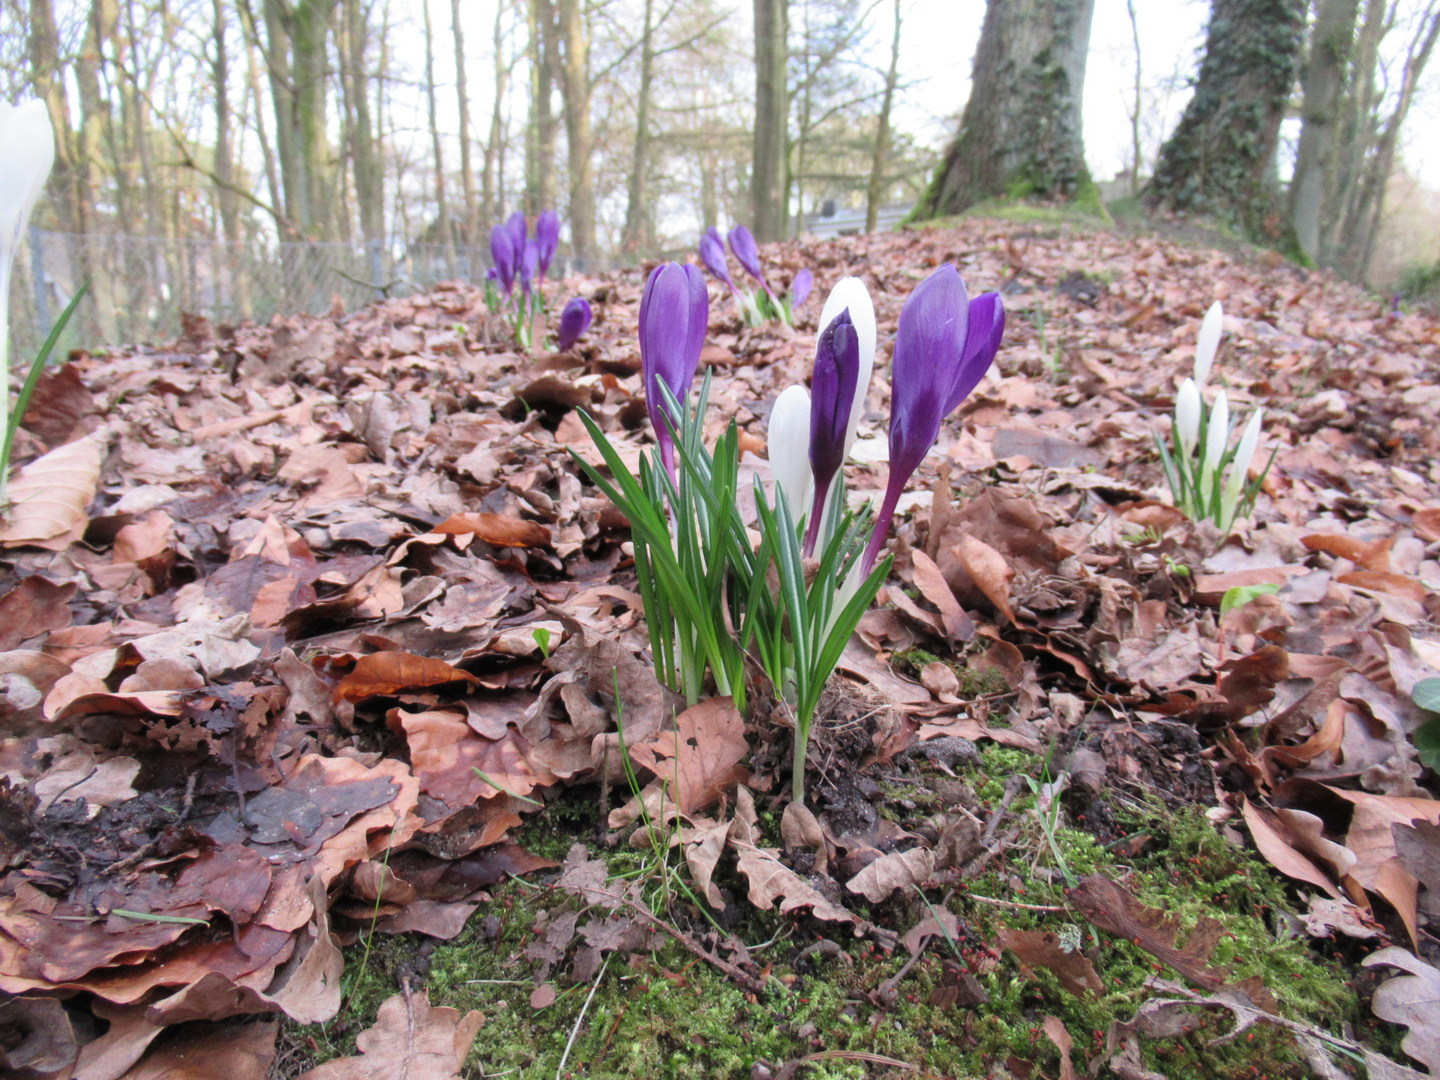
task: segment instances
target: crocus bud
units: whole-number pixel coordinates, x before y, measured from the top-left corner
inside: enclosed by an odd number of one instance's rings
[[[728,235],[731,250],[746,272],[752,277],[773,297],[773,293],[763,274],[757,245],[749,229],[742,225],[736,225]]]
[[[518,258],[524,247],[527,235],[525,214],[520,211],[516,211],[507,219],[506,226],[511,238],[512,244]]]
[[[873,370],[876,342],[876,323],[872,301],[862,281],[855,277],[845,277],[835,285],[822,308],[819,325],[825,329],[844,311],[848,311],[857,336],[859,357],[855,392],[846,429],[844,451],[848,455],[856,438],[859,420],[863,412]]]
[[[1003,331],[1003,315],[998,307],[977,309],[978,343],[971,347],[968,341],[971,307],[963,280],[953,265],[945,264],[916,288],[901,311],[892,363],[892,391],[890,433],[890,473],[875,528],[861,564],[863,573],[874,565],[905,484],[937,440],[942,420],[979,382],[993,360],[999,341],[995,327]]]
[[[48,110],[43,100],[33,99],[16,106],[0,100],[0,143],[5,149],[0,155],[0,359],[8,358],[8,313],[9,285],[13,262],[31,214],[49,176],[54,160],[54,134]]]
[[[792,313],[800,308],[808,298],[813,286],[813,272],[808,268],[802,268],[793,278],[791,286],[791,309]]]
[[[1207,311],[1203,319],[1196,346],[1194,366],[1194,379],[1198,387],[1203,387],[1213,364],[1223,330],[1223,309],[1220,301],[1215,301]]]
[[[947,398],[944,411],[948,417],[974,389],[989,369],[999,347],[1005,324],[1005,315],[999,292],[989,292],[969,301],[965,351],[960,370]]]
[[[585,334],[591,324],[593,316],[590,305],[585,299],[576,297],[570,300],[561,313],[557,335],[559,350],[563,352],[571,349],[581,336]]]
[[[642,298],[639,315],[639,338],[647,409],[659,446],[662,462],[669,473],[676,475],[672,429],[678,430],[681,421],[666,406],[658,385],[662,379],[678,401],[685,404],[696,371],[708,324],[708,296],[702,273],[695,267],[671,262],[656,268],[649,277]]]
[[[537,240],[532,239],[525,242],[521,254],[519,265],[519,276],[524,292],[528,296],[539,270],[540,258],[540,249]]]
[[[737,289],[729,272],[725,254],[724,244],[717,229],[712,225],[701,238],[699,252],[701,259],[709,273],[732,290]]]
[[[1221,527],[1228,528],[1233,521],[1240,497],[1248,479],[1249,470],[1258,448],[1264,409],[1257,407],[1252,413],[1244,431],[1226,478],[1222,498]]]
[[[767,451],[777,492],[783,494],[794,518],[798,519],[810,503],[813,484],[809,454],[811,421],[811,397],[803,386],[791,385],[777,397],[769,416],[767,434]]]
[[[516,252],[510,231],[505,224],[498,224],[491,229],[490,247],[494,267],[502,287],[507,295],[512,295],[516,270]]]
[[[557,250],[560,230],[560,220],[555,210],[547,210],[539,215],[536,222],[535,231],[538,248],[538,278],[543,281]]]
[[[814,498],[804,549],[806,555],[813,555],[832,482],[844,461],[846,432],[856,389],[860,361],[858,336],[847,309],[840,313],[822,332],[819,339],[812,380],[811,423],[809,453],[815,489]]]
[[[1187,377],[1182,383],[1175,399],[1174,424],[1175,432],[1180,445],[1188,458],[1193,452],[1198,442],[1202,410],[1202,400],[1196,381]]]
[[[1217,393],[1210,415],[1208,424],[1204,465],[1207,471],[1212,472],[1218,468],[1228,446],[1229,436],[1229,416],[1228,397],[1223,386]]]

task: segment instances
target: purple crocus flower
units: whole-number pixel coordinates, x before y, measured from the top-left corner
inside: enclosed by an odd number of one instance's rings
[[[680,421],[666,406],[658,386],[661,379],[680,403],[686,401],[696,371],[708,324],[708,296],[703,276],[697,267],[670,262],[656,268],[649,277],[642,298],[639,315],[639,338],[647,411],[654,429],[664,468],[675,477],[675,457],[672,429],[679,429]]]
[[[535,232],[539,248],[539,279],[543,281],[558,248],[560,228],[560,220],[555,210],[549,210],[540,214],[536,221]]]
[[[832,482],[843,463],[848,425],[857,386],[860,363],[859,338],[847,308],[840,313],[820,335],[813,372],[809,454],[814,486],[814,496],[804,546],[804,555],[813,555]]]
[[[813,287],[813,272],[808,268],[802,268],[793,278],[791,286],[791,309],[792,313],[803,305]]]
[[[591,307],[585,299],[577,297],[570,300],[566,305],[561,314],[557,336],[559,351],[564,352],[570,350],[591,325],[593,316]]]
[[[875,527],[862,562],[862,571],[869,573],[882,547],[897,504],[907,482],[936,442],[943,419],[973,390],[993,362],[1003,331],[1003,310],[997,293],[993,300],[980,297],[972,306],[959,272],[948,262],[915,289],[901,312],[892,362],[892,392],[889,437],[890,475]]]
[[[718,280],[734,291],[736,286],[729,272],[725,252],[724,243],[716,227],[710,226],[702,237],[699,246],[699,254],[707,270]]]
[[[507,220],[505,224],[510,235],[513,246],[518,258],[524,247],[527,235],[525,214],[521,211],[516,211]]]
[[[510,232],[506,225],[498,224],[492,228],[490,245],[494,269],[507,296],[512,295],[516,270],[517,254]]]
[[[750,230],[742,225],[736,225],[728,235],[731,250],[746,272],[758,282],[773,299],[774,294],[764,276],[756,243]]]
[[[540,246],[536,240],[532,239],[524,242],[519,261],[519,275],[524,294],[528,297],[539,270],[540,260]]]

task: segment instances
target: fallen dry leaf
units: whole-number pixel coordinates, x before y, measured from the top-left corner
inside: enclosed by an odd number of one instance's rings
[[[996,940],[1000,946],[1013,952],[1020,961],[1023,969],[1043,968],[1052,972],[1068,992],[1078,997],[1099,997],[1105,993],[1104,984],[1090,959],[1077,948],[1065,949],[1059,934],[1052,931],[1014,929],[1002,926],[997,931]]]
[[[1440,972],[1404,949],[1392,945],[1367,957],[1361,963],[1367,967],[1388,966],[1398,968],[1409,974],[1395,976],[1380,986],[1374,993],[1371,1006],[1377,1016],[1411,1029],[1402,1042],[1405,1052],[1428,1067],[1432,1075],[1440,1075]]]
[[[0,526],[0,544],[54,546],[57,540],[67,547],[72,536],[77,538],[87,520],[86,511],[94,497],[99,480],[103,446],[97,439],[89,437],[58,447],[22,468],[8,486],[9,503]]]

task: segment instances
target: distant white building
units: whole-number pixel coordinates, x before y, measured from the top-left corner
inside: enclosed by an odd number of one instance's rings
[[[807,214],[803,217],[803,234],[818,238],[830,238],[849,235],[860,235],[865,231],[866,211],[863,207],[856,209],[840,207],[835,200],[824,200],[818,212]],[[913,208],[913,204],[883,206],[878,210],[876,231],[888,231],[895,229]]]

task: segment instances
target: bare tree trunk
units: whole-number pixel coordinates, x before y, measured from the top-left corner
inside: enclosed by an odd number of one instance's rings
[[[1094,187],[1084,159],[1081,108],[1094,0],[989,0],[973,67],[972,88],[955,141],[947,151],[914,215],[922,219],[956,214],[975,203],[994,196],[1093,197]]]
[[[1258,240],[1287,247],[1294,242],[1286,237],[1287,223],[1279,205],[1273,162],[1280,128],[1294,82],[1305,31],[1307,0],[1212,0],[1206,47],[1194,93],[1177,128],[1163,147],[1145,196],[1149,205],[1175,211],[1213,215],[1240,227]]]
[[[626,254],[635,254],[648,247],[651,231],[647,197],[650,138],[649,123],[655,55],[654,43],[653,0],[644,0],[636,126],[627,196],[627,212],[621,248]]]
[[[437,242],[448,245],[453,242],[450,226],[446,196],[443,148],[437,117],[436,87],[434,76],[434,50],[433,31],[429,0],[422,0],[426,52],[425,71],[425,86],[428,109],[428,120],[432,144],[435,195],[437,208],[436,223],[439,235]]]
[[[262,158],[271,206],[278,208],[283,205],[283,190],[279,177],[277,158],[265,123],[263,94],[261,89],[255,43],[252,39],[247,44],[248,69],[247,75],[252,114],[255,120],[258,140],[261,148]]]
[[[570,188],[568,214],[574,254],[581,259],[594,259],[598,253],[596,226],[596,200],[593,155],[594,142],[591,118],[592,85],[589,62],[590,41],[580,0],[555,0],[553,17],[544,20],[547,31],[553,35],[547,49],[563,93],[564,103],[563,113],[567,137],[567,162]],[[552,0],[538,0],[548,15]]]
[[[58,204],[60,222],[68,232],[83,232],[87,218],[79,183],[78,149],[70,121],[68,97],[59,53],[60,43],[51,0],[30,0],[29,50],[36,96],[46,101],[55,135],[55,160],[50,182],[52,191],[62,194]]]
[[[451,0],[452,31],[457,78],[456,87],[459,116],[460,164],[465,217],[460,231],[465,245],[474,245],[478,226],[477,198],[471,151],[471,136],[472,130],[465,60],[464,34],[460,16],[460,0]]]
[[[525,210],[532,217],[555,204],[555,182],[554,171],[557,128],[551,105],[551,95],[557,67],[554,15],[551,0],[529,0],[528,13],[530,34],[529,55],[531,79],[530,121],[526,135],[526,177]]]
[[[1133,97],[1130,113],[1132,152],[1132,159],[1130,173],[1130,190],[1132,197],[1140,192],[1139,176],[1142,163],[1141,124],[1143,71],[1141,45],[1137,16],[1134,0],[1126,0],[1128,16],[1131,28],[1135,57]]]
[[[752,230],[758,241],[772,241],[786,236],[787,208],[786,204],[789,100],[787,78],[788,48],[788,0],[753,0],[754,16],[756,109],[753,136],[751,189]]]
[[[360,0],[345,0],[342,12],[342,32],[345,44],[342,54],[341,82],[349,115],[350,157],[361,234],[368,243],[384,238],[384,181],[381,148],[371,113],[366,59],[369,46],[369,30],[368,15]]]
[[[876,229],[879,211],[885,188],[884,176],[889,148],[891,113],[893,99],[898,80],[898,72],[902,26],[901,0],[895,0],[891,63],[887,73],[869,179],[867,195],[866,232],[872,232]]]
[[[1300,250],[1312,261],[1319,261],[1322,220],[1326,192],[1330,184],[1336,127],[1359,7],[1359,0],[1318,0],[1317,18],[1311,32],[1309,55],[1301,78],[1304,90],[1303,124],[1289,196],[1291,218]]]
[[[267,61],[276,120],[276,141],[287,217],[311,240],[329,237],[332,225],[330,201],[333,189],[326,123],[329,73],[328,41],[330,22],[338,0],[262,0],[267,32]]]
[[[485,220],[492,222],[498,220],[503,213],[503,198],[500,190],[503,185],[503,156],[504,122],[503,105],[511,66],[503,60],[504,49],[503,20],[506,4],[502,1],[497,3],[493,34],[494,70],[494,97],[488,139],[485,146],[481,198]]]
[[[225,239],[233,244],[240,239],[240,227],[237,197],[234,190],[235,176],[232,140],[232,121],[229,91],[230,77],[226,10],[221,0],[212,0],[213,32],[212,83],[215,102],[216,139],[214,161],[214,170],[219,183],[215,184],[215,198]]]

